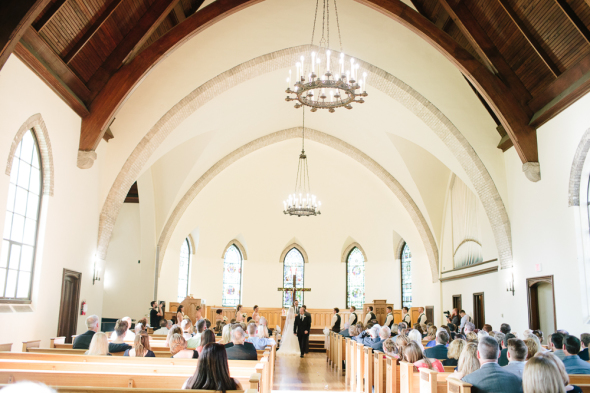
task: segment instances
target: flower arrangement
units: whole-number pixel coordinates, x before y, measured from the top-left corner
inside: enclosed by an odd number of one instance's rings
[[[227,322],[228,319],[227,316],[223,316],[223,321],[226,322]]]
[[[247,318],[247,314],[245,313],[243,313],[242,316],[243,318]]]

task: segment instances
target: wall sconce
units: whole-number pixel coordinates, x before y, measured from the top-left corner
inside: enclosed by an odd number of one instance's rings
[[[94,258],[93,278],[92,279],[93,285],[94,285],[96,281],[100,281],[99,270],[99,269],[97,266],[98,259],[96,255],[95,254]]]
[[[507,280],[507,284],[506,288],[507,292],[512,292],[513,297],[515,293],[514,285],[514,281],[513,274],[512,272],[511,275],[509,279]]]

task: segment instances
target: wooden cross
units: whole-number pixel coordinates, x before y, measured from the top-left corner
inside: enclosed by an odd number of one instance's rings
[[[296,292],[307,292],[312,290],[309,288],[296,288],[296,275],[293,275],[293,287],[291,288],[278,288],[278,291],[285,292],[292,292],[292,306],[294,306],[294,302],[296,299]]]

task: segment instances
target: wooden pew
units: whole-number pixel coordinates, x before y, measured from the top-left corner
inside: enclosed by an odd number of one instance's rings
[[[447,388],[447,378],[451,373],[438,373],[437,371],[425,369],[420,369],[420,372],[415,372],[413,363],[401,362],[400,365],[400,387],[399,391],[404,393],[435,392],[440,391],[441,392],[445,392]]]
[[[22,348],[22,352],[26,352],[30,349],[35,348],[39,348],[40,346],[40,341],[42,340],[35,340],[33,341],[28,341],[21,343],[23,344]]]
[[[5,344],[0,344],[0,351],[3,352],[11,352],[13,343],[7,343]]]
[[[385,371],[386,367],[386,358],[384,353],[380,351],[376,350],[373,353],[373,379],[374,393],[385,393],[386,379]]]
[[[357,343],[354,339],[350,339],[349,344],[350,358],[349,356],[350,361],[347,365],[347,370],[350,370],[350,385],[352,390],[354,391],[356,387],[357,383],[357,376],[356,372],[357,368],[357,348],[356,350]]]
[[[363,388],[363,392],[368,393],[372,393],[373,385],[373,351],[371,347],[367,346],[363,348],[363,355],[364,357],[363,362],[364,366],[363,373],[364,384]]]
[[[446,372],[453,373],[455,370],[456,366],[443,366],[445,371]]]
[[[113,388],[91,387],[80,387],[58,386],[52,386],[53,389],[60,393],[179,393],[186,392],[186,390],[177,389],[173,389],[131,388],[123,387],[125,388]],[[257,390],[249,389],[247,390],[228,390],[227,393],[256,393]],[[218,392],[211,390],[199,390],[199,393],[218,393]],[[0,388],[6,387],[7,385],[1,384]]]
[[[472,385],[455,378],[448,378],[447,381],[447,392],[452,393],[471,393],[471,389]]]
[[[364,345],[357,342],[356,349],[356,389],[358,392],[371,393],[364,391],[364,380],[363,382],[364,374]]]
[[[349,338],[345,338],[345,344],[344,342],[345,350],[345,385],[351,385],[351,372],[352,364],[351,357],[352,339],[348,337]]]
[[[397,359],[389,356],[386,356],[386,366],[385,370],[386,376],[385,393],[391,393],[400,392],[400,367]]]
[[[345,339],[343,335],[337,334],[337,344],[336,353],[337,365],[337,370],[339,370],[339,375],[342,375],[342,370],[345,358],[346,349],[345,346]]]
[[[50,343],[49,348],[55,348],[55,344],[65,344],[65,336],[61,336],[63,337],[50,338]],[[75,337],[77,336],[72,336]]]

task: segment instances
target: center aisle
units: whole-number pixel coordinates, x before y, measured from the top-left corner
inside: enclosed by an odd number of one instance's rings
[[[344,376],[330,368],[326,361],[326,353],[312,353],[307,354],[304,359],[297,356],[281,356],[277,354],[275,369],[273,390],[282,391],[297,391],[301,390],[312,391],[344,391],[348,390],[345,385]]]

